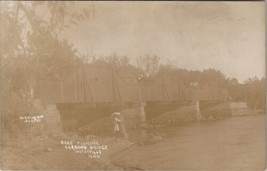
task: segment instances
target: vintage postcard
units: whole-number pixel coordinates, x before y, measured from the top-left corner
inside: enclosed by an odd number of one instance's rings
[[[8,170],[265,170],[266,153],[265,138],[265,105],[265,2],[261,1],[250,2],[232,1],[80,1],[0,1],[0,28],[1,65],[0,69],[1,123],[1,170]]]

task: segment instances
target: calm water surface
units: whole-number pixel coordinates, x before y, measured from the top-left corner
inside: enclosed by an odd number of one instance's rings
[[[238,170],[264,170],[265,166],[265,115],[253,116],[233,117],[217,121],[193,123],[185,126],[165,129],[161,130],[160,134],[164,136],[163,141],[155,144],[142,146],[134,145],[130,148],[116,154],[112,158],[114,163],[127,168],[136,168],[154,170],[152,169],[161,170]]]

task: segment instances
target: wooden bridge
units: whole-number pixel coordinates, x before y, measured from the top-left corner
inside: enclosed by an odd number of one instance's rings
[[[210,83],[205,85],[201,85],[198,89],[185,85],[179,78],[178,76],[166,74],[159,74],[149,81],[143,82],[138,81],[138,77],[133,75],[126,78],[122,76],[113,69],[101,66],[87,65],[85,65],[73,73],[61,80],[39,80],[38,85],[35,89],[39,99],[48,104],[53,103],[118,103],[123,104],[128,103],[151,102],[185,101],[191,101],[195,99],[197,94],[198,100],[207,101],[223,101],[228,100],[228,91],[219,87],[216,83]]]

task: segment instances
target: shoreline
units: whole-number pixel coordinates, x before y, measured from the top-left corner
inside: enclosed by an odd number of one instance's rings
[[[33,137],[35,138],[30,137],[22,139],[13,140],[9,140],[2,141],[2,160],[5,161],[1,169],[10,170],[45,170],[50,169],[59,170],[69,169],[78,170],[104,170],[108,170],[112,169],[115,170],[135,169],[143,170],[139,167],[129,168],[122,163],[118,163],[113,159],[117,157],[116,156],[121,154],[128,150],[132,152],[132,148],[139,147],[136,149],[142,149],[143,146],[149,147],[151,145],[160,145],[161,142],[166,142],[167,137],[163,136],[163,138],[158,140],[152,141],[147,141],[135,142],[121,138],[107,137],[101,137],[90,135],[85,137],[74,134],[63,134],[56,137],[50,137],[45,135],[41,136]],[[100,159],[91,159],[85,154],[80,154],[70,150],[66,150],[62,144],[59,143],[63,140],[69,140],[73,142],[96,142],[100,145],[106,145],[108,149],[102,153]],[[233,116],[229,118],[247,118],[244,116]],[[189,125],[188,126],[189,130],[194,128]],[[211,120],[211,122],[218,122],[215,120]],[[223,122],[227,122],[228,119],[224,120]],[[254,115],[248,115],[249,118]],[[205,124],[205,121],[200,123]],[[19,137],[23,137],[22,135]]]
[[[71,169],[76,170],[111,170],[109,169],[118,170],[123,170],[123,169],[113,164],[110,156],[130,146],[131,142],[121,139],[115,139],[111,137],[105,138],[92,136],[94,137],[86,138],[75,136],[66,136],[74,141],[82,140],[87,141],[99,141],[100,144],[105,144],[108,146],[108,150],[103,151],[99,158],[89,158],[89,154],[85,154],[75,153],[75,151],[65,149],[63,145],[60,142],[59,137],[48,137],[39,141],[35,139],[14,140],[2,143],[2,160],[4,164],[1,169],[8,170],[52,170],[67,170]],[[64,139],[68,139],[65,136]]]

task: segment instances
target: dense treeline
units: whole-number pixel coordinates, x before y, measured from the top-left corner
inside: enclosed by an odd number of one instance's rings
[[[248,78],[244,83],[239,83],[236,78],[230,78],[226,76],[220,71],[212,68],[201,71],[196,70],[192,71],[186,69],[182,69],[177,66],[170,64],[161,64],[159,56],[155,55],[147,54],[143,56],[137,58],[137,65],[131,64],[130,59],[125,56],[121,56],[114,54],[113,55],[104,57],[96,58],[92,61],[90,63],[105,65],[113,68],[123,72],[127,71],[132,72],[139,76],[141,80],[146,81],[163,72],[173,75],[178,76],[182,80],[185,85],[190,86],[190,83],[197,81],[200,86],[205,84],[214,83],[218,86],[222,88],[226,88],[229,92],[230,96],[229,100],[236,101],[246,102],[250,108],[264,109],[265,103],[265,78],[259,79],[256,77],[252,78]]]
[[[259,79],[256,77],[252,78],[250,78],[245,81],[245,83],[241,84],[235,83],[237,84],[230,84],[228,88],[232,98],[232,100],[236,101],[240,101],[247,102],[249,107],[253,109],[260,109],[265,110],[265,78]]]
[[[42,78],[50,78],[57,79],[73,71],[83,63],[88,63],[106,65],[119,71],[133,73],[138,76],[139,81],[147,81],[162,72],[177,75],[188,87],[193,81],[198,81],[201,86],[209,82],[215,82],[220,86],[229,90],[232,100],[248,102],[249,106],[263,109],[265,102],[265,92],[264,94],[265,79],[256,79],[258,78],[249,79],[243,84],[239,84],[236,78],[227,78],[221,71],[214,69],[208,69],[201,71],[190,71],[171,64],[162,64],[159,56],[152,54],[144,54],[144,56],[137,57],[135,61],[131,61],[129,57],[113,54],[109,56],[100,57],[84,55],[80,55],[70,42],[60,37],[60,33],[64,30],[90,19],[92,15],[93,11],[82,9],[78,11],[68,10],[76,3],[72,2],[59,2],[55,1],[47,2],[31,2],[27,3],[6,1],[1,3],[1,37],[0,41],[1,49],[1,111],[3,123],[10,123],[5,125],[10,130],[15,130],[14,133],[18,132],[20,125],[18,120],[19,116],[24,115],[31,108],[32,92],[32,87],[34,87],[36,80]]]

